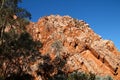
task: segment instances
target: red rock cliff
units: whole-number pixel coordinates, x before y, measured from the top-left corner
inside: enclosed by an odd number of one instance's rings
[[[87,23],[82,20],[77,20],[72,18],[68,16],[51,15],[51,16],[42,17],[37,23],[31,23],[29,24],[31,25],[27,26],[27,30],[32,36],[35,41],[40,41],[43,43],[43,47],[40,49],[39,50],[42,56],[43,55],[49,55],[52,61],[57,57],[65,58],[66,62],[66,63],[62,70],[66,73],[69,73],[77,70],[78,71],[92,72],[93,73],[99,75],[110,75],[114,77],[114,79],[119,80],[120,78],[120,54],[116,48],[115,47],[112,41],[108,40],[104,40],[91,29]]]

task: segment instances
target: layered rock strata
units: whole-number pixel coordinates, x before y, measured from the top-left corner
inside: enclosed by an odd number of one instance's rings
[[[31,22],[30,25],[26,27],[27,30],[31,35],[35,41],[41,41],[42,44],[43,42],[43,47],[38,51],[42,54],[40,55],[49,55],[51,59],[49,60],[53,62],[56,57],[59,57],[66,60],[66,62],[63,68],[61,69],[66,73],[70,73],[77,70],[78,71],[92,72],[92,73],[103,76],[105,75],[109,75],[113,77],[115,78],[113,79],[119,80],[120,78],[120,56],[119,58],[120,54],[116,48],[115,47],[112,41],[108,40],[104,40],[91,29],[87,23],[82,20],[77,20],[67,16],[52,15],[50,16],[43,17],[36,23]],[[34,63],[33,65],[35,65]]]

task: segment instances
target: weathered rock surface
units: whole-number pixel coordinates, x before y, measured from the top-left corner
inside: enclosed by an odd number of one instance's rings
[[[115,47],[112,41],[108,40],[104,40],[91,29],[87,23],[82,20],[77,20],[72,18],[68,16],[51,15],[51,16],[42,17],[37,23],[32,23],[32,21],[28,27],[27,25],[27,30],[32,36],[35,41],[40,41],[43,43],[43,47],[40,49],[39,50],[42,56],[43,55],[49,55],[50,57],[50,62],[51,62],[58,57],[65,60],[66,62],[64,66],[63,68],[62,66],[62,71],[66,72],[64,73],[68,73],[78,70],[76,71],[81,71],[90,72],[94,73],[98,75],[110,75],[115,78],[113,79],[119,80],[120,78],[120,56],[119,58],[120,54],[116,48]],[[37,63],[35,63],[31,66],[35,65]],[[55,75],[55,70],[54,73]],[[34,73],[34,70],[33,71]]]
[[[0,54],[0,76],[10,77],[15,75],[24,77],[23,74],[32,76],[30,79],[39,80],[48,80],[48,78],[52,78],[57,74],[65,74],[71,73],[75,71],[77,71],[81,72],[81,71],[94,73],[94,74],[102,76],[108,75],[112,76],[115,80],[120,80],[120,53],[115,47],[113,42],[109,40],[104,40],[91,29],[87,23],[82,20],[77,20],[72,18],[68,16],[50,15],[52,16],[46,16],[41,18],[38,22],[34,23],[32,22],[27,26],[26,27],[27,32],[32,36],[29,36],[29,34],[22,34],[15,43],[11,48],[9,54]],[[9,32],[10,28],[6,28],[6,32]],[[42,42],[42,48],[40,44],[38,47],[38,43],[41,44]],[[20,46],[17,48],[15,47]]]

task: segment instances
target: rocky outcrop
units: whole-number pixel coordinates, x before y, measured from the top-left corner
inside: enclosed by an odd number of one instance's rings
[[[27,75],[30,79],[41,80],[48,80],[48,78],[54,78],[55,75],[60,74],[64,74],[66,75],[75,71],[81,72],[81,71],[89,73],[89,72],[93,73],[97,75],[104,76],[108,75],[112,76],[115,80],[119,80],[120,78],[120,54],[114,45],[113,41],[108,40],[104,40],[90,28],[89,24],[88,24],[82,20],[80,20],[74,19],[68,16],[50,15],[52,16],[47,16],[43,17],[36,22],[36,23],[31,22],[27,27],[26,25],[26,29],[28,33],[21,33],[18,35],[18,39],[9,44],[11,46],[6,47],[10,51],[7,51],[11,54],[6,54],[6,51],[3,50],[3,54],[0,54],[0,75],[4,76],[8,78],[13,76],[14,77],[16,73],[17,80],[19,79],[18,76],[22,76],[22,80]],[[8,28],[4,31],[9,32],[10,28]],[[25,76],[22,75],[25,74]]]
[[[120,78],[120,58],[117,56],[120,56],[120,54],[116,48],[115,47],[112,41],[108,40],[104,40],[91,29],[87,23],[82,20],[77,20],[72,18],[68,16],[51,15],[51,16],[42,17],[37,23],[31,23],[29,24],[31,25],[27,26],[27,30],[31,35],[35,41],[40,41],[43,43],[43,47],[38,51],[42,54],[40,55],[49,55],[50,57],[50,62],[51,62],[58,57],[65,60],[66,62],[63,68],[62,69],[65,73],[69,73],[78,70],[76,71],[81,71],[90,72],[94,73],[98,75],[110,75],[114,77],[114,79],[119,80]]]

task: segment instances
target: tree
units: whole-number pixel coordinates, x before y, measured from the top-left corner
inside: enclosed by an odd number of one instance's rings
[[[31,14],[25,9],[18,6],[19,5],[17,4],[22,2],[22,0],[0,0],[0,76],[4,78],[5,78],[10,74],[12,74],[12,71],[14,71],[16,66],[16,70],[18,70],[19,74],[21,70],[21,66],[20,64],[16,64],[18,63],[17,59],[22,56],[27,57],[32,54],[32,50],[36,51],[35,50],[37,49],[34,49],[33,48],[37,46],[35,45],[38,44],[34,42],[32,38],[25,30],[25,26],[29,23],[29,19],[31,19]],[[9,62],[5,65],[8,67],[3,67],[3,64],[7,61]],[[24,36],[25,38],[24,43],[23,43]],[[30,50],[28,49],[31,48],[33,49]],[[24,47],[24,45],[26,45],[28,46],[26,46]],[[22,43],[24,44],[23,46]],[[9,70],[12,69],[11,71]],[[15,60],[15,64],[14,62]],[[4,68],[6,69],[3,69]],[[8,72],[8,75],[7,74]],[[0,79],[1,80],[1,77]]]
[[[23,2],[20,0],[0,0],[0,45],[2,45],[4,41],[4,37],[5,29],[8,27],[15,32],[14,30],[19,29],[17,28],[22,29],[20,28],[24,29],[23,28],[26,24],[27,22],[28,24],[27,18],[28,20],[31,19],[31,14],[26,10],[25,9],[18,6],[18,2],[19,3]],[[21,24],[22,22],[22,26]]]

